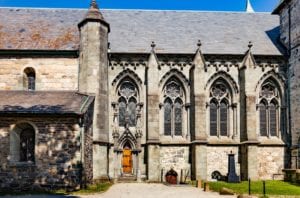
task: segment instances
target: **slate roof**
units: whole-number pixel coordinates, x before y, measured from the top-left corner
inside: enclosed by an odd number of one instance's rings
[[[109,41],[111,44],[111,52],[116,53],[149,53],[151,41],[155,41],[157,53],[184,54],[191,54],[195,53],[197,41],[200,39],[203,43],[202,50],[204,54],[244,54],[247,49],[248,42],[251,40],[254,44],[253,53],[258,55],[282,55],[278,40],[279,34],[279,17],[268,13],[216,12],[182,11],[156,11],[134,10],[101,10],[106,21],[110,24],[111,32],[109,35]],[[77,50],[79,43],[79,34],[77,25],[84,17],[87,12],[85,9],[44,9],[22,8],[0,8],[0,49],[39,50]]]
[[[89,105],[94,101],[94,97],[74,92],[54,91],[0,91],[0,114],[3,113],[7,114],[11,113],[12,114],[16,113],[21,114],[75,114],[80,115],[86,112]]]

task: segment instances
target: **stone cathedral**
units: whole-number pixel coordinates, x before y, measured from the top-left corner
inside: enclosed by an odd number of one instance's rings
[[[236,172],[241,180],[282,179],[286,169],[296,170],[299,163],[300,103],[299,97],[300,59],[300,0],[282,0],[273,13],[254,13],[249,3],[246,12],[155,11],[147,10],[100,10],[95,0],[91,1],[90,9],[58,9],[0,8],[0,189],[23,189],[74,186],[104,180],[116,181],[128,178],[137,181],[165,182],[169,173],[177,174],[177,183],[192,179],[213,180],[228,173],[228,154],[234,154]]]

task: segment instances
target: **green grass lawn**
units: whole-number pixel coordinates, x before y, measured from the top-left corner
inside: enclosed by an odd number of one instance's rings
[[[288,183],[288,182],[269,180],[271,181],[266,181],[266,194],[269,195],[299,195],[300,197],[300,185]],[[240,183],[236,183],[216,182],[210,182],[210,188],[211,190],[219,192],[222,187],[228,188],[233,190],[235,193],[240,194],[248,194],[248,181],[244,181]],[[264,194],[263,193],[263,182],[261,181],[252,181],[251,184],[251,194],[260,195]]]

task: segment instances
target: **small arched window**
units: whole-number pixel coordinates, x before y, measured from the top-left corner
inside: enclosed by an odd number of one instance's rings
[[[35,133],[33,129],[31,128],[27,128],[23,130],[22,130],[20,134],[20,162],[34,162],[34,156],[35,138]]]
[[[119,126],[125,127],[127,126],[132,127],[136,126],[136,115],[137,101],[138,93],[136,85],[129,79],[125,79],[121,84],[119,87],[118,93],[119,97]]]
[[[175,78],[171,78],[166,84],[164,90],[164,99],[165,97],[164,104],[164,135],[169,136],[182,136],[183,130],[182,121],[183,123],[183,106],[184,92],[182,86],[179,81]]]
[[[34,91],[35,89],[36,77],[35,70],[33,68],[29,67],[29,68],[24,69],[23,86],[24,90]]]
[[[209,106],[210,110],[209,109],[210,115],[210,135],[213,136],[228,136],[229,132],[229,105],[228,100],[229,102],[231,98],[230,96],[230,92],[226,82],[222,80],[219,80],[215,82],[211,88],[210,93],[210,102]]]
[[[279,116],[279,107],[280,95],[275,83],[271,80],[267,80],[262,86],[259,95],[260,102],[258,106],[259,108],[259,117],[260,135],[263,136],[278,136]]]
[[[35,136],[36,132],[32,125],[27,123],[19,123],[21,124],[16,124],[10,134],[10,161],[15,163],[22,162],[34,162],[35,160]]]

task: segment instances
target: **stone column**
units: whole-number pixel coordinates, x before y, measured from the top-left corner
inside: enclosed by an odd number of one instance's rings
[[[205,84],[203,76],[205,75],[206,71],[206,66],[204,57],[200,49],[201,43],[199,40],[198,44],[198,48],[195,54],[194,61],[194,66],[191,71],[191,92],[190,125],[190,129],[192,145],[192,176],[196,179],[202,179],[206,180],[207,178],[206,172],[207,168],[207,159],[206,146],[207,142],[206,123],[206,96],[204,92],[205,88]]]
[[[160,90],[158,89],[159,75],[159,63],[156,55],[154,50],[155,46],[154,41],[151,46],[152,48],[148,63],[147,78],[147,104],[146,106],[148,114],[147,115],[147,135],[148,157],[147,163],[148,169],[148,179],[151,181],[159,181],[160,177],[159,175],[160,171],[160,158],[159,135],[159,102],[160,104],[159,98]]]
[[[94,143],[93,147],[94,151],[93,156],[93,173],[94,179],[108,178],[108,164],[109,166],[108,157],[109,134],[108,127],[108,85],[108,61],[107,54],[108,42],[109,24],[104,19],[98,8],[96,1],[93,0],[86,16],[78,25],[80,34],[79,66],[79,83],[78,81],[79,92],[95,95],[96,99],[95,100],[93,124],[93,137]]]
[[[256,125],[257,123],[256,102],[256,98],[255,85],[253,82],[253,77],[255,74],[256,62],[251,52],[252,44],[253,43],[249,42],[249,48],[245,55],[244,59],[239,70],[240,92],[240,115],[241,135],[241,141],[247,152],[244,153],[248,156],[243,156],[241,157],[248,160],[241,162],[241,166],[246,168],[242,170],[247,172],[243,174],[254,180],[259,178],[257,177],[258,171],[257,150],[257,146],[259,143],[257,137],[257,129]]]

